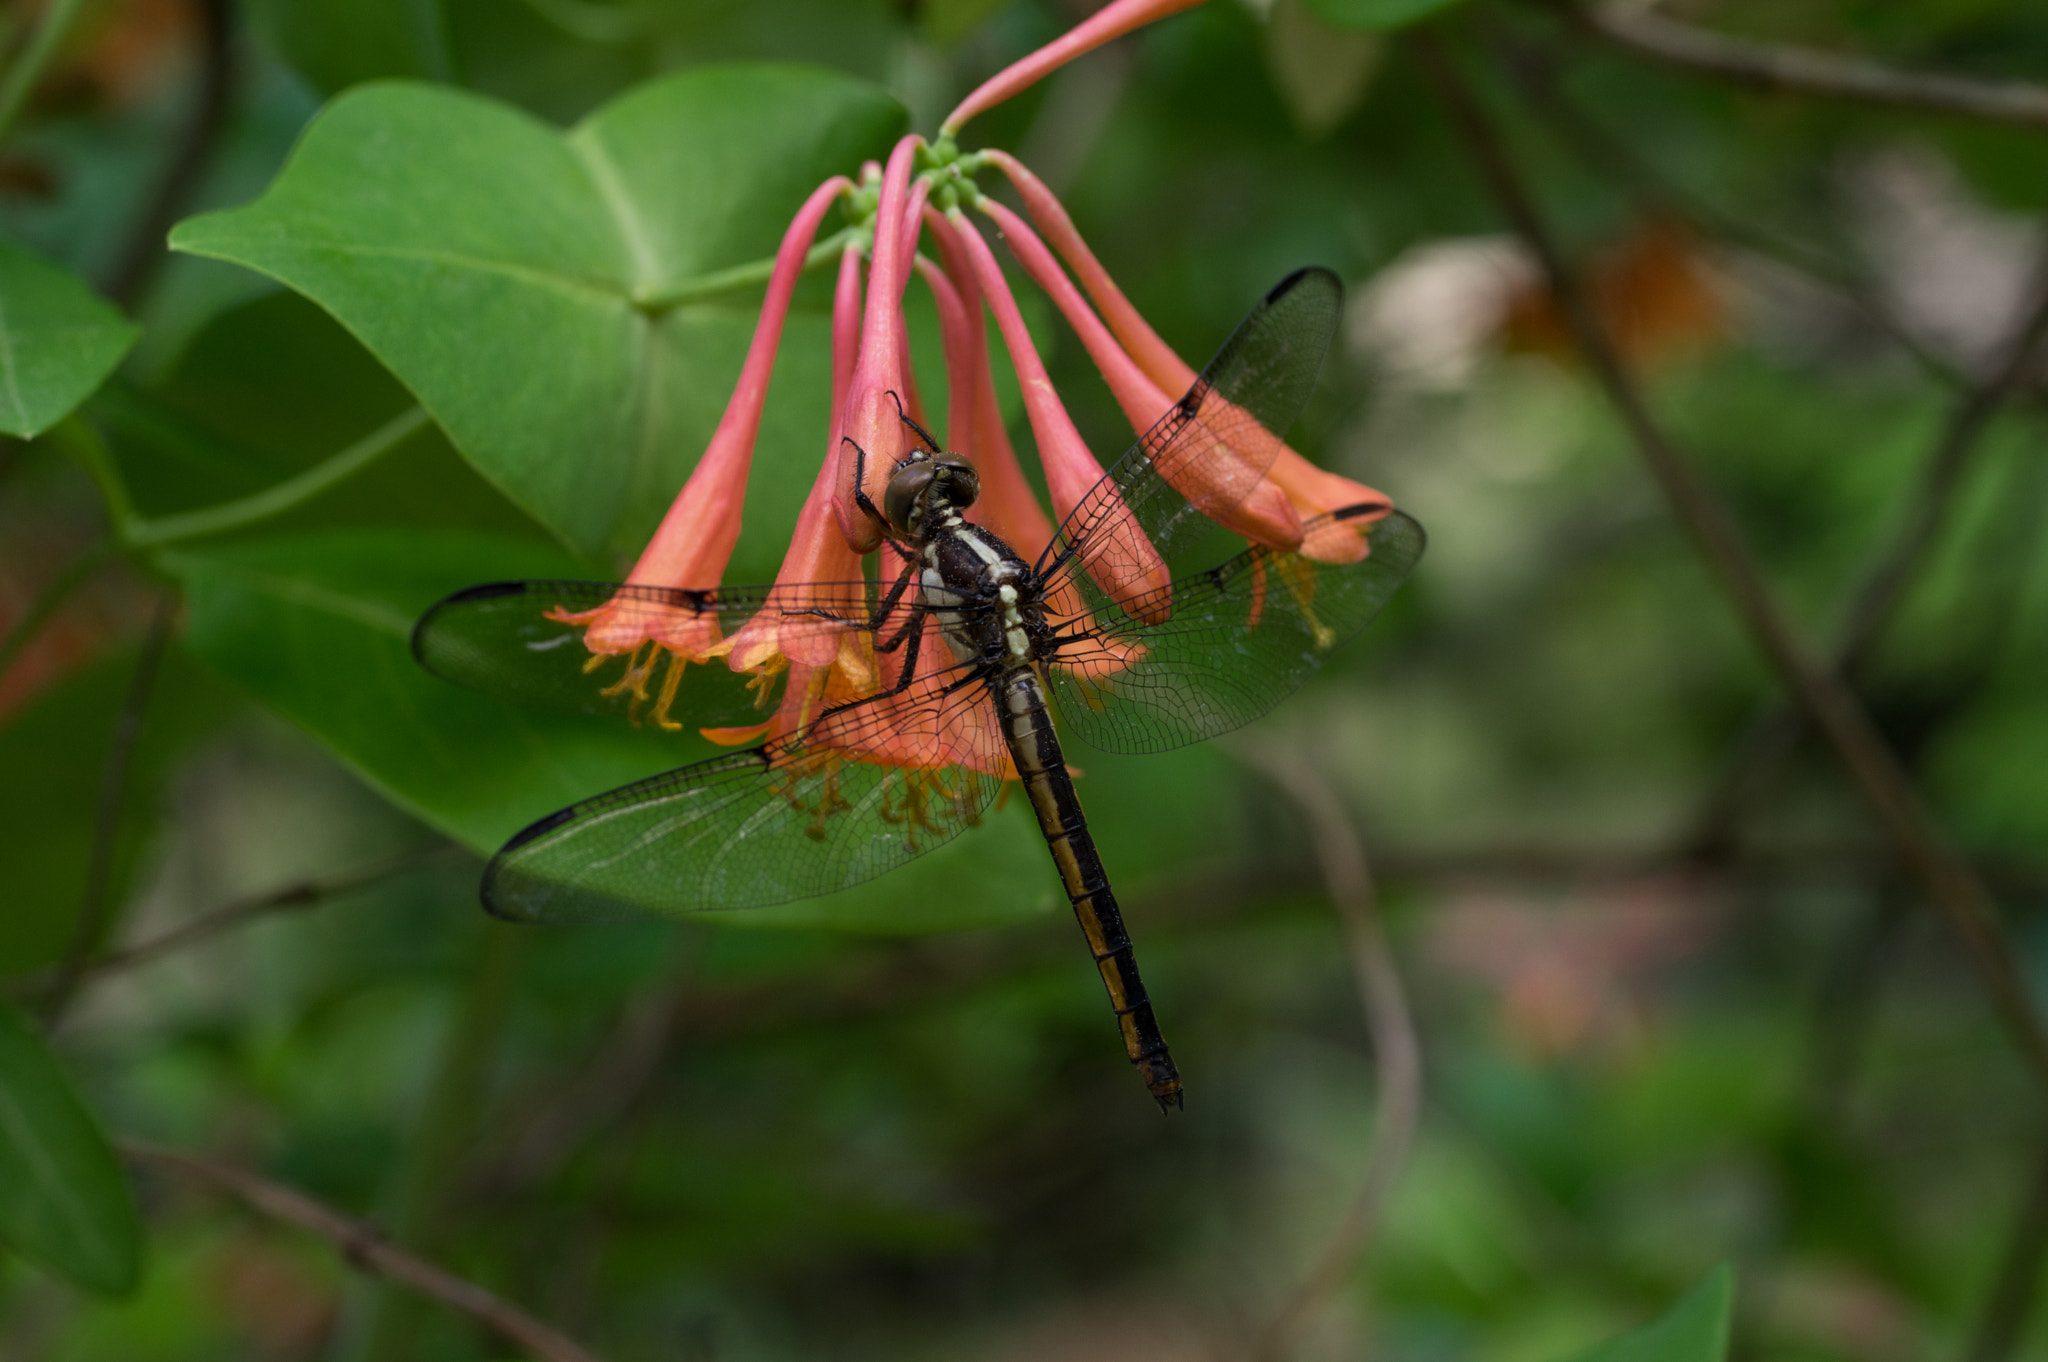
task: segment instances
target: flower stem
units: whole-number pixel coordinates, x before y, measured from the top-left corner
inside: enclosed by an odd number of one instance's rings
[[[636,297],[633,304],[645,313],[658,314],[720,294],[767,282],[773,273],[775,261],[772,256],[734,267],[698,276],[663,290]],[[836,262],[848,242],[866,242],[867,231],[859,225],[850,225],[817,243],[806,255],[802,268],[807,271],[820,265]]]

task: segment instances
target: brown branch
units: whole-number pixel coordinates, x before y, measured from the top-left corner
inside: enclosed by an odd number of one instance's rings
[[[1969,865],[1949,851],[1893,753],[1841,678],[1809,653],[1772,595],[1728,510],[1654,420],[1638,387],[1504,149],[1498,134],[1432,33],[1417,35],[1413,48],[1506,217],[1535,255],[1581,352],[1704,563],[1732,603],[1759,651],[1831,747],[1903,862],[1956,933],[1992,1004],[2037,1080],[2048,1090],[2048,1033],[1984,888]]]
[[[1770,260],[1836,295],[1859,317],[1933,375],[1959,385],[1962,377],[1946,362],[1926,348],[1885,306],[1873,281],[1857,270],[1844,267],[1823,251],[1755,226],[1726,210],[1709,195],[1698,194],[1666,177],[1652,162],[1586,112],[1562,89],[1554,54],[1515,41],[1506,33],[1494,34],[1495,45],[1505,50],[1503,63],[1563,149],[1591,171],[1621,180],[1707,237],[1716,238]]]
[[[1307,758],[1245,744],[1235,747],[1235,754],[1262,772],[1296,804],[1310,832],[1319,870],[1344,928],[1380,1073],[1380,1100],[1358,1192],[1313,1269],[1272,1318],[1251,1354],[1259,1362],[1277,1362],[1292,1354],[1365,1254],[1400,1176],[1420,1118],[1422,1091],[1422,1057],[1414,1025],[1380,922],[1370,867],[1352,821],[1333,788]]]
[[[1769,91],[1823,96],[1916,111],[1940,113],[2038,128],[2048,128],[2048,87],[2022,82],[1985,80],[1942,73],[1905,70],[1864,59],[1709,32],[1628,6],[1597,2],[1588,4],[1563,3],[1563,11],[1582,27],[1614,45],[1641,56]]]
[[[2036,1170],[1996,1274],[1990,1297],[1972,1335],[1967,1362],[2003,1362],[2012,1355],[2024,1331],[2044,1261],[2048,1261],[2048,1150]]]
[[[164,258],[168,231],[184,210],[207,167],[212,151],[227,123],[235,76],[233,15],[230,0],[199,0],[201,51],[198,98],[168,162],[106,278],[105,293],[124,308],[133,308]]]
[[[1865,669],[1948,518],[1981,437],[1998,411],[2015,397],[2048,352],[2048,240],[2034,271],[2034,302],[2006,343],[2004,361],[1961,398],[1924,462],[1918,487],[1907,497],[1904,521],[1892,539],[1875,555],[1853,597],[1830,664],[1835,675],[1849,682]],[[1705,803],[1690,841],[1695,850],[1709,855],[1729,845],[1744,809],[1750,808],[1806,731],[1798,710],[1781,705],[1753,725],[1720,783]]]
[[[105,928],[109,911],[121,818],[131,772],[134,750],[141,734],[143,719],[175,621],[177,598],[168,589],[159,593],[149,630],[109,742],[90,838],[85,885],[67,951],[44,998],[40,1013],[46,1031],[58,1025],[83,975],[86,960]]]
[[[121,1144],[118,1151],[129,1162],[227,1193],[261,1214],[319,1235],[334,1244],[346,1261],[359,1270],[410,1289],[464,1315],[542,1362],[600,1362],[595,1354],[513,1304],[478,1285],[386,1242],[375,1225],[345,1214],[293,1188],[232,1165],[149,1146]]]

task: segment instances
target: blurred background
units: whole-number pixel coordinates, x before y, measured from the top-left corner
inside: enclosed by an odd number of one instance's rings
[[[1231,743],[1145,759],[1070,754],[1189,1092],[1186,1112],[1163,1121],[1129,1074],[1049,867],[1030,863],[1031,911],[980,912],[972,873],[919,881],[903,932],[729,923],[525,932],[486,922],[474,899],[480,863],[367,781],[347,750],[192,647],[183,592],[146,563],[104,562],[0,674],[0,987],[34,998],[97,902],[107,947],[148,941],[236,904],[253,911],[189,947],[82,979],[56,1048],[110,1131],[250,1167],[361,1217],[617,1359],[1179,1359],[1247,1349],[1319,1262],[1379,1151],[1392,1190],[1297,1355],[1534,1362],[1564,1357],[1655,1313],[1724,1261],[1737,1275],[1736,1358],[2048,1358],[2031,1300],[2048,1235],[2041,1097],[1961,953],[1827,751],[1784,718],[1780,687],[1671,513],[1404,35],[1360,31],[1299,0],[1216,0],[1085,58],[971,125],[967,144],[1009,147],[1058,191],[1097,254],[1164,338],[1197,364],[1274,279],[1306,262],[1333,267],[1351,289],[1342,335],[1295,445],[1385,492],[1430,529],[1429,556],[1380,621],[1288,704]],[[1664,428],[1729,506],[1784,608],[1819,656],[1857,634],[1853,683],[1939,824],[1989,885],[2026,979],[2048,964],[2048,473],[2037,365],[2014,354],[2042,302],[2042,130],[1744,88],[1631,53],[1534,0],[1471,0],[1440,31]],[[450,83],[565,126],[659,73],[736,58],[821,62],[884,88],[927,134],[967,89],[1085,16],[1086,0],[389,0],[93,0],[0,154],[0,231],[95,283],[143,324],[138,346],[87,409],[152,514],[212,505],[308,467],[406,405],[398,380],[320,307],[244,268],[160,251],[170,221],[256,197],[327,97],[370,78]],[[133,1296],[103,1300],[0,1257],[0,1356],[42,1359],[491,1359],[515,1354],[461,1317],[355,1275],[329,1245],[172,1179],[141,1178],[147,1267]],[[1668,11],[1714,30],[1990,80],[2048,73],[2048,11],[2022,0],[1691,0]],[[1399,1104],[1301,808],[1261,771],[1275,759],[1320,774],[1357,827],[1421,1063],[1420,1106]],[[289,525],[547,537],[431,430],[292,516]],[[0,442],[0,626],[10,626],[106,531],[94,484],[46,439]],[[1073,336],[1038,307],[1056,383],[1099,452],[1129,435]],[[1937,519],[1873,624],[1856,605],[1927,510]],[[1387,1123],[1414,1117],[1405,1161],[1387,1163]],[[3,22],[17,47],[40,7],[16,3]]]

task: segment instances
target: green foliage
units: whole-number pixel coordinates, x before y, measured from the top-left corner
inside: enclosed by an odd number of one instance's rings
[[[172,238],[177,249],[247,265],[281,280],[329,310],[415,393],[466,458],[510,498],[583,556],[630,557],[644,540],[715,426],[752,325],[746,308],[722,296],[680,302],[702,277],[773,254],[788,216],[816,183],[884,150],[903,113],[876,90],[818,70],[764,67],[690,72],[666,78],[617,99],[564,135],[514,109],[469,95],[423,86],[377,85],[343,95],[314,122],[272,189],[256,203],[182,223]],[[795,372],[769,408],[756,457],[765,482],[789,488],[782,507],[793,514],[817,461],[824,423],[825,328],[795,321],[784,336],[784,368]]]
[[[25,250],[0,239],[0,431],[23,439],[39,434],[67,416],[98,387],[135,342],[140,330],[74,277]]]
[[[77,1096],[62,1069],[21,1017],[0,1005],[0,1243],[84,1287],[101,1293],[124,1294],[134,1287],[139,1269],[140,1233],[135,1207],[123,1172],[96,1121]]]
[[[448,81],[453,75],[446,16],[439,0],[254,0],[250,7],[252,25],[287,61],[322,92],[331,94],[368,79],[412,77]]]
[[[1339,27],[1369,31],[1394,31],[1439,15],[1464,2],[1464,0],[1304,0],[1310,9],[1330,23]]]
[[[1734,1300],[1734,1274],[1727,1265],[1716,1268],[1709,1276],[1656,1320],[1630,1333],[1573,1356],[1570,1362],[1724,1362],[1728,1355],[1731,1318]]]

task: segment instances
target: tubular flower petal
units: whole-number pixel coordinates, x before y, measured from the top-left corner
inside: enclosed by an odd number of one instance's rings
[[[947,215],[962,249],[998,323],[1017,373],[1057,517],[1063,522],[1099,482],[1103,473],[1063,408],[1030,339],[1014,299],[989,247],[956,208]],[[1170,574],[1131,513],[1118,501],[1095,541],[1103,547],[1083,561],[1088,573],[1104,591],[1128,609],[1141,604],[1147,622],[1161,622],[1171,615]]]
[[[1267,481],[1260,467],[1247,463],[1221,439],[1199,437],[1208,433],[1205,426],[1160,473],[1203,515],[1254,542],[1289,551],[1299,548],[1303,535],[1301,520],[1282,491]],[[984,198],[978,206],[995,220],[1017,259],[1036,283],[1049,294],[1076,331],[1134,429],[1143,436],[1175,403],[1120,347],[1033,231],[1007,207]]]
[[[909,257],[902,247],[907,215],[911,162],[922,140],[910,135],[898,142],[883,174],[858,358],[840,418],[844,437],[860,450],[859,456],[842,441],[835,451],[837,485],[844,490],[832,503],[843,537],[856,552],[874,551],[882,539],[882,527],[854,502],[855,490],[864,490],[869,500],[877,505],[896,464],[912,445],[909,433],[899,417],[899,404],[907,396],[907,367],[899,316]],[[864,488],[854,488],[855,464],[860,464]]]
[[[1080,282],[1111,331],[1138,366],[1163,392],[1184,393],[1192,386],[1197,375],[1151,328],[1119,289],[1081,237],[1066,210],[1049,188],[1015,157],[998,149],[988,149],[979,154],[1004,172],[1018,192],[1030,216]]]
[[[973,116],[1017,94],[1071,60],[1131,30],[1193,6],[1202,0],[1115,0],[1058,39],[1008,67],[973,91],[945,120],[941,128],[941,136],[953,133]]]
[[[1393,511],[1393,501],[1382,492],[1316,466],[1284,445],[1267,475],[1271,483],[1279,486],[1293,505],[1306,517],[1305,534],[1299,551],[1306,559],[1332,564],[1347,564],[1363,560],[1369,554],[1368,529]]]
[[[833,331],[834,416],[826,457],[800,512],[790,547],[777,574],[778,587],[810,582],[847,583],[849,600],[842,602],[853,618],[862,618],[867,606],[857,590],[862,577],[860,559],[838,530],[835,516],[837,464],[833,456],[840,443],[839,417],[853,373],[861,306],[859,248],[850,246],[842,255],[835,293]],[[725,654],[732,670],[772,676],[789,660],[811,668],[831,667],[841,657],[840,637],[851,631],[819,617],[790,617],[764,609],[712,652]],[[801,688],[793,672],[784,695]]]
[[[793,219],[780,246],[756,330],[725,414],[700,460],[626,580],[629,585],[700,588],[717,585],[740,532],[746,480],[779,341],[797,278],[823,217],[851,182],[836,176],[819,185]],[[718,640],[715,618],[690,611],[656,612],[620,597],[593,610],[557,616],[565,622],[585,625],[585,646],[598,655],[633,654],[651,640],[672,655],[672,674],[664,685],[663,699],[672,698],[681,662],[698,658]],[[643,687],[654,662],[630,664],[625,684]],[[655,713],[656,722],[666,722],[665,702]]]
[[[1162,341],[1123,294],[1083,240],[1063,206],[1044,183],[1013,156],[996,148],[980,154],[1003,172],[1017,190],[1031,218],[1078,279],[1123,350],[1150,379],[1164,392],[1185,392],[1195,382],[1196,372]],[[1303,521],[1310,522],[1299,551],[1313,560],[1335,563],[1355,562],[1367,555],[1364,531],[1390,510],[1391,500],[1374,489],[1322,470],[1283,444],[1265,476],[1281,488]],[[1359,506],[1377,508],[1370,513],[1341,520],[1321,520],[1330,513]]]
[[[1052,540],[1053,526],[1022,474],[996,401],[981,318],[982,298],[948,222],[934,210],[927,210],[927,225],[945,263],[943,270],[920,256],[917,265],[933,294],[939,315],[948,375],[949,407],[948,440],[974,460],[981,483],[981,495],[968,512],[971,520],[985,525],[1026,557],[1035,559]]]

